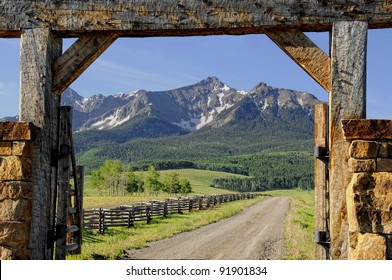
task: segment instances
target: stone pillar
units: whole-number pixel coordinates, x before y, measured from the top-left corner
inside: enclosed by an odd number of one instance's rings
[[[31,211],[32,207],[32,163],[31,159],[32,151],[32,142],[34,139],[34,126],[30,123],[19,123],[1,122],[0,125],[0,260],[21,259],[30,259],[30,252],[28,248],[32,215]]]
[[[342,122],[346,141],[350,144],[348,152],[350,157],[348,162],[350,171],[353,173],[351,180],[347,188],[346,197],[349,233],[348,237],[349,245],[349,250],[348,259],[354,259],[383,260],[392,258],[392,142],[392,121],[380,120],[345,120]]]

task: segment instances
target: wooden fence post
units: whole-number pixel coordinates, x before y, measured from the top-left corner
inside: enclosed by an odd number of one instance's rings
[[[99,231],[100,233],[104,233],[104,229],[105,225],[104,226],[105,220],[104,214],[105,216],[105,214],[103,209],[101,208],[99,208]]]
[[[164,206],[163,217],[167,217],[168,213],[168,204],[166,200],[164,202]]]
[[[79,199],[77,201],[75,197],[75,205],[78,209],[77,208],[77,212],[80,215],[76,215],[76,226],[78,226],[79,230],[74,236],[74,240],[77,245],[78,243],[78,248],[73,252],[76,254],[81,254],[82,240],[82,231],[84,227],[83,223],[84,219],[83,214],[83,201],[84,179],[84,167],[82,166],[76,166],[76,174],[77,186],[78,186],[76,195]]]
[[[203,208],[203,203],[202,205],[203,199],[203,197],[198,197],[198,210],[202,210]]]
[[[180,214],[182,213],[181,208],[181,202],[180,197],[177,201],[177,213]]]
[[[147,224],[149,224],[151,220],[151,209],[149,205],[146,205],[145,209],[146,213],[146,220]]]

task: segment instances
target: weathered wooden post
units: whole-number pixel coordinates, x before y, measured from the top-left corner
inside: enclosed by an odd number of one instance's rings
[[[78,249],[73,253],[77,254],[81,254],[82,236],[82,230],[84,227],[83,223],[84,223],[83,206],[83,202],[84,180],[84,167],[82,166],[77,166],[76,169],[77,179],[76,177],[78,189],[77,190],[77,195],[75,196],[75,200],[74,205],[77,205],[78,209],[77,211],[78,215],[76,216],[77,222],[76,226],[78,226],[79,230],[76,234],[75,237],[75,241],[78,245]],[[77,200],[76,198],[78,198],[78,202]]]
[[[348,228],[346,202],[346,189],[353,174],[348,169],[348,144],[344,139],[341,123],[341,119],[358,119],[365,118],[366,108],[366,60],[368,21],[335,21],[332,30],[331,69],[332,87],[329,100],[329,136],[330,158],[330,203],[331,207],[330,220],[331,250],[331,259],[348,259]]]
[[[37,138],[33,144],[32,167],[33,198],[31,231],[29,248],[31,251],[31,259],[50,259],[52,252],[47,249],[48,239],[48,232],[53,226],[53,220],[50,215],[51,211],[51,201],[53,194],[56,169],[52,164],[52,151],[57,149],[57,131],[59,99],[52,91],[52,66],[55,59],[61,55],[62,51],[62,39],[54,34],[49,28],[36,28],[32,29],[22,29],[21,34],[20,83],[20,121],[32,122],[38,129]]]
[[[58,201],[56,225],[56,252],[55,256],[56,260],[64,260],[66,256],[67,231],[67,211],[69,207],[71,207],[69,198],[70,194],[70,171],[71,167],[70,162],[71,147],[69,141],[69,136],[68,134],[72,119],[71,115],[72,113],[71,107],[67,106],[68,107],[61,107],[60,112],[60,127],[59,125],[60,134],[59,165],[58,163],[59,173],[58,180],[59,178],[58,191]]]
[[[328,258],[328,234],[327,220],[328,222],[327,203],[327,194],[328,190],[327,181],[327,170],[329,153],[327,143],[327,104],[316,104],[314,110],[315,119],[314,130],[314,145],[315,159],[314,163],[315,167],[314,181],[315,183],[314,187],[315,191],[315,240],[317,243],[315,255],[316,259],[323,260]]]

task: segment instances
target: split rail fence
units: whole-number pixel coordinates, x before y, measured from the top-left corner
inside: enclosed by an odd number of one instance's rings
[[[102,209],[84,210],[84,228],[89,229],[97,229],[102,233],[109,227],[132,227],[136,221],[144,221],[148,224],[152,219],[152,217],[157,216],[165,217],[171,214],[179,213],[180,214],[186,211],[190,212],[209,208],[222,203],[238,200],[252,199],[262,195],[260,194],[253,194],[247,193],[245,194],[229,194],[198,196],[175,199],[168,199],[164,201],[158,201],[142,202],[136,205],[128,206],[123,206],[113,209]]]

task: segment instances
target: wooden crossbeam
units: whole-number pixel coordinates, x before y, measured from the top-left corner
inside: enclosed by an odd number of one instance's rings
[[[266,35],[274,42],[290,57],[314,79],[318,83],[329,93],[331,89],[330,66],[331,61],[330,57],[315,44],[301,31],[297,29],[291,29],[287,30],[270,30],[266,31]]]
[[[392,2],[383,0],[365,1],[361,0],[339,1],[300,0],[296,1],[278,0],[249,0],[237,1],[233,0],[199,1],[188,0],[184,1],[170,0],[161,1],[141,0],[88,0],[51,1],[47,0],[38,1],[24,0],[2,0],[0,4],[0,37],[9,37],[18,36],[21,29],[42,27],[49,28],[66,36],[79,36],[83,33],[94,31],[121,31],[124,36],[180,36],[219,34],[246,34],[263,32],[264,28],[283,27],[296,27],[304,31],[330,31],[335,20],[367,20],[370,28],[392,27]]]
[[[57,95],[59,95],[74,81],[104,52],[118,37],[118,35],[114,33],[112,34],[104,34],[100,35],[84,34],[61,56],[55,61],[53,69],[54,76],[53,79],[53,92]]]

